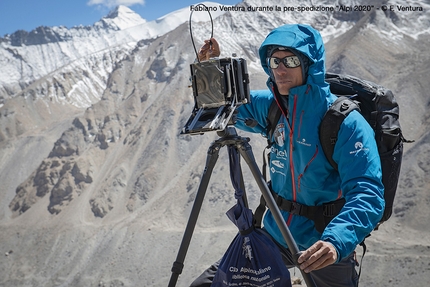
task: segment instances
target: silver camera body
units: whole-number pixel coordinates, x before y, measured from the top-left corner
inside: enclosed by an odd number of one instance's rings
[[[192,86],[195,104],[191,115],[183,129],[181,134],[202,134],[209,131],[222,131],[230,124],[235,124],[234,114],[237,107],[250,101],[249,76],[245,58],[211,58],[210,60],[194,63],[190,65]]]

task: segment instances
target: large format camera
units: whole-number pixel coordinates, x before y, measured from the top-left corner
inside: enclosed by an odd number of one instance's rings
[[[237,107],[250,101],[249,84],[249,76],[247,71],[246,60],[241,58],[213,58],[209,60],[191,64],[191,77],[193,93],[195,104],[191,115],[183,129],[181,134],[201,134],[210,131],[221,131],[225,129],[227,125],[234,124],[234,114]]]

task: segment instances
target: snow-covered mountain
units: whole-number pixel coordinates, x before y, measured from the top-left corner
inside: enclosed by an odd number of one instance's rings
[[[2,98],[12,97],[22,92],[30,85],[41,78],[54,74],[63,74],[80,67],[84,67],[85,73],[90,80],[85,82],[85,78],[75,80],[74,85],[69,93],[56,98],[57,101],[67,97],[67,102],[78,107],[87,107],[98,100],[104,88],[98,85],[106,81],[106,77],[112,70],[112,64],[122,59],[124,52],[128,52],[133,49],[138,41],[153,39],[174,29],[188,20],[189,7],[171,13],[156,20],[148,22],[126,6],[119,6],[92,26],[80,26],[69,29],[65,27],[47,27],[41,26],[30,32],[19,31],[0,39],[0,63],[3,67],[0,71],[0,106]],[[207,20],[202,13],[195,13],[194,21]],[[56,83],[51,80],[39,89],[48,89]],[[209,7],[219,5],[213,2],[204,2]],[[213,15],[214,19],[224,12],[218,12]],[[47,97],[59,96],[48,92]]]
[[[216,135],[180,136],[179,132],[190,115],[193,103],[189,82],[189,65],[195,58],[188,25],[190,6],[176,11],[149,23],[127,7],[120,6],[92,26],[62,27],[39,27],[30,32],[19,31],[0,39],[0,248],[8,254],[0,263],[0,286],[166,286],[204,166],[207,149]],[[281,11],[264,11],[261,1],[247,0],[232,7],[205,1],[206,6],[218,7],[212,14],[214,35],[220,43],[223,56],[237,55],[247,59],[253,89],[265,88],[266,75],[262,72],[258,58],[259,45],[270,30],[285,23],[308,23],[320,30],[327,46],[327,70],[351,74],[385,85],[394,91],[400,104],[404,135],[417,141],[407,145],[394,218],[371,238],[361,280],[365,286],[387,286],[390,281],[405,285],[410,281],[426,284],[429,278],[427,245],[429,239],[427,193],[429,182],[426,175],[430,165],[428,154],[429,117],[427,112],[429,83],[430,5],[426,0],[396,1],[318,1],[281,0],[266,7],[282,7]],[[187,286],[189,280],[222,254],[236,231],[224,214],[233,204],[234,198],[228,175],[228,159],[224,153],[220,153],[191,247],[178,286]],[[193,13],[192,34],[198,45],[212,33],[207,11]],[[258,201],[259,193],[248,170],[244,168],[248,197],[252,206]],[[258,161],[266,142],[259,136],[251,135],[251,142]],[[319,11],[284,12],[283,7],[302,7]],[[371,11],[347,11],[347,6],[353,9]]]

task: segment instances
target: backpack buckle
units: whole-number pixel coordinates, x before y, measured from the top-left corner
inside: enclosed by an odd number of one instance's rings
[[[335,210],[335,205],[333,204],[325,204],[323,210],[323,216],[332,217],[335,215],[336,215],[335,212],[336,208]]]
[[[336,201],[324,204],[323,205],[323,216],[328,217],[333,217],[337,215],[345,204],[345,200],[346,199],[342,198],[337,200]]]
[[[290,210],[290,213],[294,215],[301,215],[301,213],[302,205],[300,203],[296,202],[292,202]]]

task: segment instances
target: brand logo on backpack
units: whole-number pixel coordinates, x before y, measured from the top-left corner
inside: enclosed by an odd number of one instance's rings
[[[350,152],[350,154],[356,154],[360,152],[361,151],[366,151],[370,149],[366,148],[365,148],[362,142],[356,142],[354,146],[355,146],[355,150]]]

